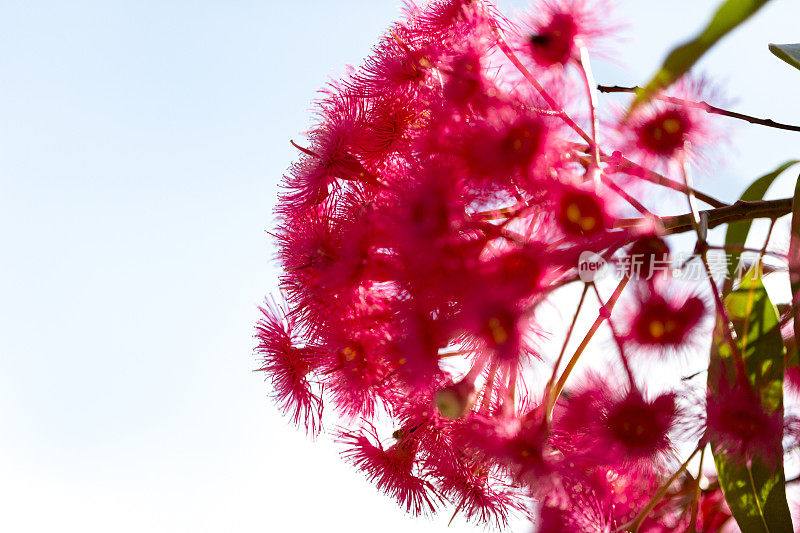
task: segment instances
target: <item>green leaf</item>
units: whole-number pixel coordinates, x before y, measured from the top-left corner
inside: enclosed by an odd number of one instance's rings
[[[800,70],[800,43],[795,44],[787,44],[781,45],[773,44],[769,44],[769,50],[775,55],[787,63]]]
[[[672,50],[665,60],[661,68],[644,88],[636,96],[632,108],[647,100],[656,92],[661,89],[666,88],[688,71],[715,43],[765,5],[770,0],[725,0],[719,7],[704,30],[694,38]]]
[[[788,257],[790,282],[792,297],[792,304],[795,310],[800,304],[800,176],[798,178],[793,199],[791,229],[790,243]],[[800,365],[800,353],[798,353],[798,341],[800,341],[800,313],[795,311],[794,315],[793,324],[795,341],[793,344],[787,359],[787,365],[792,366],[796,366]]]
[[[751,384],[760,394],[763,408],[783,413],[784,346],[780,332],[778,312],[768,297],[762,281],[760,263],[746,275],[737,289],[725,298],[725,306],[737,334],[737,344],[742,355],[747,376]],[[721,487],[733,515],[743,532],[794,533],[785,490],[785,476],[783,468],[783,450],[781,440],[773,442],[772,455],[765,461],[754,457],[749,467],[739,458],[732,457],[720,451],[714,451],[714,458]],[[732,351],[724,338],[722,321],[718,319],[711,351],[708,378],[708,392],[710,396],[718,392],[717,386],[723,378],[735,384],[735,365]],[[711,441],[712,451],[718,447]]]
[[[794,165],[800,163],[800,160],[792,160],[784,163],[771,172],[756,179],[744,192],[740,198],[741,201],[753,201],[762,200],[767,191],[772,184],[781,174]],[[726,232],[725,247],[743,247],[746,241],[753,222],[749,221],[733,222],[728,225]],[[737,250],[729,252],[728,275],[722,290],[724,294],[729,293],[732,288],[735,274],[741,255]]]

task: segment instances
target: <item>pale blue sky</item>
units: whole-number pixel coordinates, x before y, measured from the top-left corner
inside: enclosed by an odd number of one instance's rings
[[[121,532],[402,531],[471,531],[458,520],[447,530],[446,518],[412,521],[337,457],[338,449],[325,437],[313,443],[286,423],[271,404],[252,352],[256,307],[277,282],[268,235],[278,180],[297,152],[288,143],[306,128],[316,89],[348,63],[358,63],[397,13],[397,1],[90,1],[0,0],[0,479],[0,531]],[[791,0],[776,0],[755,19],[713,51],[703,63],[740,110],[800,124],[799,73],[768,54],[767,42],[800,42],[800,6]],[[709,16],[715,0],[626,0],[617,11],[632,24],[615,58],[625,69],[598,63],[595,76],[601,83],[638,84],[653,72],[668,46],[687,36]],[[800,135],[725,122],[731,126],[732,154],[708,188],[732,201],[752,177],[800,153]],[[525,1],[504,1],[503,9],[524,7]],[[788,194],[794,184],[788,177],[777,188]]]

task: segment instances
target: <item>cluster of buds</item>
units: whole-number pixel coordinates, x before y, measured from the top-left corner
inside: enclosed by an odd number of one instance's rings
[[[512,513],[527,513],[542,532],[612,531],[628,527],[646,532],[717,531],[731,519],[717,482],[673,474],[682,461],[679,451],[701,450],[712,440],[750,460],[785,427],[781,412],[768,412],[744,383],[731,384],[723,401],[710,402],[680,382],[669,391],[651,395],[637,365],[670,364],[678,353],[690,357],[700,334],[710,335],[716,306],[706,291],[676,287],[670,269],[653,268],[670,259],[669,228],[637,198],[657,194],[668,199],[714,202],[713,198],[694,194],[685,172],[711,136],[707,114],[690,104],[698,84],[678,82],[671,98],[656,98],[628,113],[600,117],[588,51],[610,31],[601,7],[582,0],[540,1],[523,21],[509,22],[486,0],[436,0],[420,6],[407,1],[401,21],[395,23],[364,62],[327,87],[316,104],[318,118],[285,180],[277,209],[280,223],[274,231],[282,267],[281,297],[265,305],[257,331],[258,353],[279,405],[293,421],[315,435],[321,430],[323,406],[335,412],[343,455],[410,513],[427,514],[449,505],[469,520],[503,527]],[[596,296],[601,313],[571,358],[567,342],[580,321],[565,322],[561,331],[550,331],[543,320],[569,287],[584,287],[577,309]],[[609,260],[631,255],[644,275],[625,274],[609,297],[595,282],[582,280],[577,267],[586,251]],[[571,373],[599,328],[611,330],[615,362],[602,371]],[[560,352],[547,349],[554,337],[566,338]]]

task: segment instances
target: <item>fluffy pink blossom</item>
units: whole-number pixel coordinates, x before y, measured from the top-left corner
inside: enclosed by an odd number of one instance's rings
[[[715,394],[709,394],[707,402],[706,438],[720,451],[727,453],[744,463],[756,459],[768,463],[773,460],[776,443],[780,443],[783,432],[783,424],[782,409],[770,410],[762,404],[760,396],[746,383],[731,383],[726,379],[722,379],[717,385],[718,389]]]
[[[275,303],[268,303],[261,311],[263,315],[257,326],[257,337],[259,341],[256,351],[262,358],[262,365],[258,370],[266,373],[272,384],[275,397],[284,412],[288,414],[295,424],[302,424],[312,433],[316,433],[320,428],[320,421],[323,405],[315,381],[311,378],[312,372],[318,370],[321,362],[321,352],[313,346],[304,346],[302,340],[298,336],[296,320],[291,316],[287,316]]]
[[[418,514],[435,510],[438,499],[435,489],[428,481],[416,475],[417,443],[412,435],[404,436],[402,432],[397,432],[397,442],[386,448],[382,445],[374,427],[368,426],[360,432],[343,431],[340,435],[340,441],[349,448],[344,454],[347,459],[364,472],[375,483],[378,488],[396,499],[407,511]]]
[[[671,477],[682,450],[714,443],[716,450],[744,460],[776,456],[784,425],[781,411],[767,412],[757,392],[738,382],[725,384],[704,403],[691,383],[654,384],[642,364],[680,363],[676,358],[639,356],[688,352],[697,342],[714,304],[697,288],[683,288],[672,278],[670,234],[689,224],[659,213],[674,198],[686,202],[682,163],[693,163],[713,135],[697,84],[684,81],[610,124],[600,121],[586,54],[611,30],[604,1],[558,0],[538,2],[518,23],[504,19],[488,0],[436,0],[405,4],[402,19],[390,27],[366,59],[322,90],[316,105],[316,120],[305,140],[297,140],[298,160],[288,171],[276,211],[279,221],[274,232],[286,310],[267,304],[257,327],[258,355],[278,405],[293,422],[316,434],[324,416],[336,419],[345,457],[410,514],[429,514],[445,507],[466,519],[503,528],[514,514],[529,518],[541,532],[612,532],[637,519],[642,532],[684,531],[691,523],[703,531],[716,531],[731,518],[717,485],[700,490],[692,477]],[[615,284],[584,276],[586,254],[595,261],[626,262]],[[567,297],[570,287],[582,287],[579,312]],[[704,437],[698,435],[701,417],[688,415],[705,410]],[[592,338],[598,331],[607,334],[605,344]]]

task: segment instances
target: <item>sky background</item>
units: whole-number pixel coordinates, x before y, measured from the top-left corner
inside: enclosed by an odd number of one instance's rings
[[[277,283],[269,236],[277,182],[297,153],[288,143],[308,127],[314,92],[348,63],[358,63],[398,13],[398,1],[177,1],[75,1],[0,0],[0,531],[119,532],[414,531],[474,531],[458,519],[447,529],[448,512],[433,520],[410,519],[337,456],[340,449],[325,436],[314,442],[288,424],[270,401],[252,349],[257,307]],[[800,124],[799,73],[769,54],[767,42],[800,42],[800,4],[791,0],[775,0],[754,19],[712,51],[700,66],[721,86],[735,110]],[[710,0],[618,1],[617,14],[631,25],[609,62],[594,65],[597,81],[608,84],[639,84],[652,74],[668,49],[705,23],[717,2]],[[730,147],[703,179],[709,191],[732,202],[751,179],[800,154],[800,135],[722,121],[730,136]],[[770,197],[791,195],[794,180],[789,175],[776,186]],[[525,1],[501,1],[506,14],[525,8]],[[514,533],[530,529],[516,523]]]

